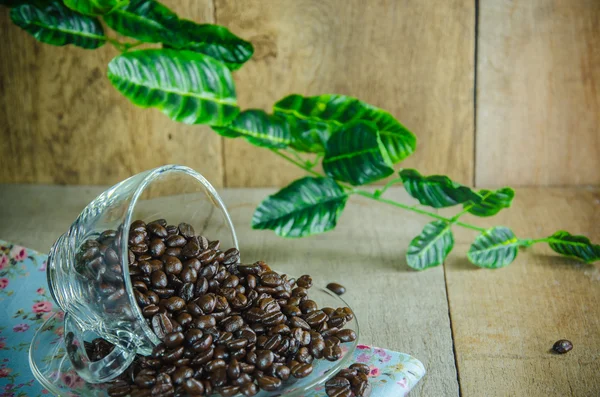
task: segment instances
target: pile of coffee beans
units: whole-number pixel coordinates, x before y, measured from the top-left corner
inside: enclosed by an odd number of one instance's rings
[[[169,225],[164,218],[147,223],[139,220],[132,223],[129,232],[129,272],[137,304],[150,327],[162,342],[156,346],[150,356],[138,356],[129,369],[109,386],[109,396],[207,396],[217,393],[224,397],[237,395],[254,396],[260,390],[277,391],[289,377],[304,378],[313,372],[313,360],[322,359],[337,361],[343,356],[340,344],[356,340],[356,332],[343,327],[355,317],[349,308],[320,308],[308,295],[313,281],[307,274],[296,279],[272,271],[266,263],[239,264],[240,254],[236,248],[221,250],[219,241],[196,235],[190,224]],[[120,259],[115,254],[121,232],[108,230],[95,239],[84,243],[80,267],[92,262],[109,264],[114,267]],[[333,394],[337,396],[363,396],[368,384],[363,385],[364,371],[351,367],[340,375],[349,385],[350,394]],[[100,359],[110,352],[111,345],[101,339],[86,345],[90,359]]]
[[[329,397],[368,397],[371,393],[371,386],[368,380],[370,369],[366,364],[356,363],[347,368],[340,371],[326,383],[326,392]]]

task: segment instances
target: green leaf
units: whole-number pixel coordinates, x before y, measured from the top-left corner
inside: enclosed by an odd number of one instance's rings
[[[232,33],[226,28],[222,26],[209,24],[196,24],[195,22],[187,20],[180,20],[179,28],[182,38],[178,48],[201,53],[212,57],[226,64],[230,70],[238,70],[244,63],[250,59],[254,52],[252,44],[240,38]]]
[[[504,208],[509,208],[511,205],[515,194],[514,190],[508,187],[507,187],[493,191],[482,189],[478,193],[481,198],[476,200],[470,201],[464,204],[464,209],[468,208],[468,212],[479,217],[487,217],[495,215]]]
[[[411,169],[403,169],[400,173],[405,189],[412,197],[417,199],[421,204],[436,208],[440,208],[452,206],[470,201],[480,201],[479,195],[467,187],[453,181],[446,176],[436,175],[426,177],[421,175],[417,170]]]
[[[557,231],[551,236],[547,238],[548,243],[551,249],[560,254],[569,257],[581,260],[588,264],[600,260],[600,245],[592,244],[587,237],[580,235],[573,235],[566,231]]]
[[[25,30],[32,35],[38,40],[45,43],[60,46],[69,44],[88,49],[94,49],[103,45],[106,40],[103,29],[100,23],[97,19],[79,14],[69,9],[58,1],[48,3],[45,7],[38,7],[32,4],[25,4],[11,9],[10,14],[12,21],[18,26]]]
[[[452,249],[454,245],[454,239],[451,230],[451,224],[441,221],[433,221],[425,226],[421,234],[414,238],[409,245],[406,257],[409,267],[418,270],[422,270],[441,265]]]
[[[498,226],[487,230],[479,235],[471,246],[467,254],[469,260],[477,266],[484,268],[494,269],[507,266],[515,260],[518,252],[518,248],[521,244],[512,231],[506,227]]]
[[[347,182],[353,185],[363,185],[387,177],[394,172],[392,165],[380,140],[378,131],[373,122],[359,121],[343,128],[329,139],[323,161],[323,169],[327,175],[337,180]]]
[[[206,124],[221,126],[229,124],[239,112],[234,85],[230,71],[221,63],[210,57],[197,53],[164,49],[148,49],[128,52],[114,58],[108,65],[108,77],[112,84],[133,103],[143,108],[156,107],[175,121],[191,124]]]
[[[232,123],[224,127],[212,127],[216,132],[223,136],[233,138],[242,136],[249,142],[254,145],[269,148],[284,148],[288,146],[291,141],[291,137],[288,124],[284,119],[276,115],[270,115],[261,110],[250,109],[239,113]]]
[[[270,229],[280,236],[287,237],[302,237],[327,231],[334,228],[347,200],[348,196],[334,180],[326,178],[305,177],[294,182],[262,202],[253,214],[252,225],[253,229]]]
[[[411,154],[416,148],[416,139],[413,134],[387,112],[350,96],[328,94],[310,97],[293,94],[278,101],[274,106],[274,112],[283,114],[292,119],[298,119],[298,122],[292,124],[293,146],[298,150],[310,152],[323,152],[329,137],[343,126],[361,120],[370,121],[374,123],[379,131],[381,141],[387,152],[388,156],[393,163],[400,162]]]
[[[179,27],[180,21],[177,15],[169,9],[160,3],[154,0],[132,0],[126,7],[120,8],[104,16],[105,23],[114,30],[123,35],[131,37],[144,42],[159,43],[168,43],[173,46],[178,47],[182,39],[179,33]]]
[[[96,16],[105,14],[110,12],[116,9],[121,8],[125,6],[129,3],[129,0],[63,0],[65,5],[71,9],[80,13],[86,15]]]

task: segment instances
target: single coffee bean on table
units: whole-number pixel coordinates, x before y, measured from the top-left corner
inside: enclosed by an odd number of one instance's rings
[[[338,295],[341,295],[345,293],[346,292],[346,288],[342,285],[334,282],[327,284],[326,288]]]
[[[560,354],[564,354],[572,350],[573,349],[573,345],[572,344],[569,340],[566,340],[562,339],[564,340],[559,340],[555,342],[552,349],[555,353]]]
[[[313,281],[308,274],[296,279],[272,271],[266,263],[240,264],[240,252],[234,248],[222,248],[219,241],[196,235],[193,226],[186,223],[171,225],[163,218],[146,223],[138,219],[132,223],[125,237],[122,230],[106,230],[95,240],[86,240],[77,256],[79,272],[90,277],[100,277],[103,285],[99,295],[107,311],[125,310],[127,298],[125,291],[116,287],[123,281],[120,272],[120,240],[128,237],[129,249],[127,256],[131,283],[140,312],[161,342],[148,357],[138,355],[127,371],[109,384],[107,389],[109,396],[207,396],[217,393],[224,397],[237,395],[254,396],[262,389],[275,392],[281,389],[290,378],[303,378],[312,374],[315,360],[339,360],[343,354],[340,344],[355,341],[356,332],[342,327],[355,317],[349,308],[321,308],[308,297]],[[347,396],[366,397],[370,391],[365,367],[356,364],[336,375],[337,382],[327,389],[334,389],[337,397]],[[101,339],[86,344],[89,358],[96,362],[112,352],[113,345]],[[331,282],[327,287],[337,294],[345,293],[345,287]]]

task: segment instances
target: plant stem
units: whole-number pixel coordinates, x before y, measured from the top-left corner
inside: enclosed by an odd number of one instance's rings
[[[366,191],[360,190],[354,190],[354,193],[380,202],[398,207],[406,210],[424,215],[433,218],[450,223],[456,224],[458,226],[477,231],[482,232],[487,229],[482,228],[472,225],[460,222],[456,222],[455,220],[441,216],[431,212],[423,210],[410,206],[391,200],[379,197],[372,193]]]
[[[391,205],[413,212],[453,224],[465,228],[481,232],[485,231],[487,229],[460,222],[453,218],[452,219],[441,216],[437,214],[391,200],[380,197],[382,193],[398,181],[396,180],[392,180],[382,188],[379,194],[353,188],[350,186],[338,183],[341,186],[352,193],[387,204]],[[318,177],[326,177],[294,159],[276,149],[269,149],[274,153],[311,174]]]
[[[391,180],[381,189],[376,191],[376,194],[378,197],[383,195],[390,187],[399,182],[403,182],[401,178],[395,178]]]

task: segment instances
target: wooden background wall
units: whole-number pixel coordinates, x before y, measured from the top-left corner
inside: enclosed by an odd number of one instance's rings
[[[420,140],[417,152],[403,166],[418,167],[423,173],[444,173],[463,183],[479,185],[600,185],[600,1],[592,0],[164,0],[165,4],[186,18],[224,25],[256,46],[255,57],[235,74],[240,106],[269,109],[276,100],[291,92],[311,95],[330,92],[351,95],[388,110],[412,130]],[[197,169],[218,186],[281,186],[302,173],[264,150],[253,147],[243,141],[223,139],[206,127],[177,124],[158,111],[138,109],[118,94],[105,77],[107,62],[118,53],[107,45],[96,51],[43,45],[10,23],[7,10],[0,7],[0,182],[83,184],[110,184],[144,169],[168,163],[181,163]]]

